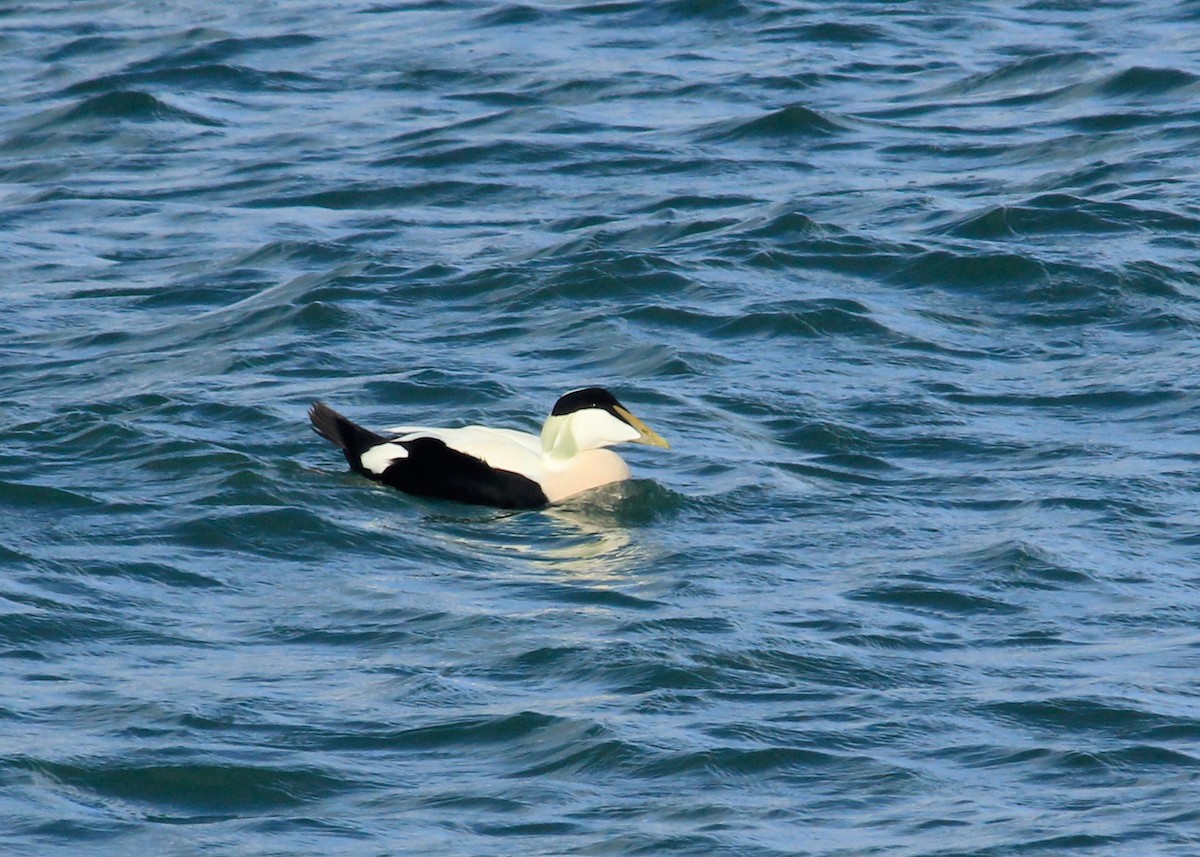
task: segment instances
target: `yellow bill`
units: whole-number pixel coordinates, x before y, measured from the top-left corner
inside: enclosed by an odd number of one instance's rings
[[[670,445],[666,440],[642,421],[622,406],[618,405],[613,409],[622,419],[639,432],[639,438],[632,442],[669,449]]]

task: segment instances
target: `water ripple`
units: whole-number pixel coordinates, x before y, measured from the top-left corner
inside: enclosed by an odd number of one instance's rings
[[[1010,854],[1034,852],[1195,853],[1196,496],[1197,224],[1194,4],[973,6],[946,15],[917,5],[781,5],[743,0],[230,4],[155,9],[53,0],[5,9],[0,37],[0,238],[8,276],[0,325],[0,412],[8,429],[0,460],[0,635],[6,687],[0,718],[0,849],[16,854],[177,853],[184,824],[190,850],[250,854]],[[636,478],[552,508],[516,514],[409,498],[359,479],[305,424],[307,404],[324,397],[372,426],[482,422],[533,430],[564,389],[604,383],[673,443],[669,453],[623,446]]]

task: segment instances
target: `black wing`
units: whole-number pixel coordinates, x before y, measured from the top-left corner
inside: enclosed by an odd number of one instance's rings
[[[505,508],[536,508],[547,505],[548,499],[537,482],[515,472],[492,468],[481,460],[449,447],[439,438],[419,437],[405,442],[393,441],[408,450],[408,457],[397,459],[376,478],[382,483],[414,495]]]

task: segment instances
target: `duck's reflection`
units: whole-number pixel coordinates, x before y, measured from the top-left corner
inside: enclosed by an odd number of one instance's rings
[[[519,558],[526,569],[597,582],[626,580],[634,573],[653,566],[656,540],[650,535],[656,522],[678,505],[675,494],[647,480],[636,480],[600,487],[565,502],[534,511],[510,512],[487,511],[469,516],[435,515],[427,517],[456,548],[496,567],[498,558]]]

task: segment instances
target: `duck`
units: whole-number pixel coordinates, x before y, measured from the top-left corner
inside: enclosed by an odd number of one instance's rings
[[[378,433],[359,425],[318,400],[308,410],[313,431],[341,449],[352,471],[373,480],[415,496],[510,509],[537,508],[555,504],[594,488],[632,478],[629,466],[610,446],[628,442],[669,449],[668,442],[625,407],[604,387],[591,387],[569,391],[558,398],[537,435],[512,429],[472,425],[454,428],[397,426]]]

